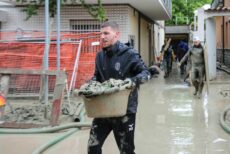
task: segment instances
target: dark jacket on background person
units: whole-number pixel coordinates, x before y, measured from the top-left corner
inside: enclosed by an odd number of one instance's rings
[[[186,43],[182,41],[180,41],[177,47],[176,52],[177,59],[180,61],[184,56],[187,52],[188,51],[188,47],[187,43]]]
[[[137,109],[138,99],[138,92],[139,84],[144,82],[148,80],[150,78],[150,74],[147,67],[146,67],[144,63],[141,59],[139,54],[133,49],[118,41],[118,42],[109,49],[103,49],[99,52],[97,53],[95,71],[93,79],[94,80],[101,82],[103,82],[110,79],[110,78],[123,80],[127,78],[130,78],[136,85],[134,89],[131,92],[129,96],[128,104],[127,113],[136,113]]]

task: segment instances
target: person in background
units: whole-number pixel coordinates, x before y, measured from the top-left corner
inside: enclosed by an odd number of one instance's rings
[[[176,52],[177,60],[180,61],[182,61],[180,60],[184,57],[188,50],[188,44],[184,41],[181,40],[177,46]],[[183,75],[184,75],[187,63],[187,59],[186,58],[183,64],[181,64],[180,69],[180,74]]]
[[[136,115],[138,103],[138,93],[139,85],[149,80],[150,78],[150,74],[146,66],[137,51],[130,47],[120,42],[119,39],[120,33],[118,23],[110,21],[106,21],[101,25],[100,36],[101,43],[102,47],[101,51],[97,53],[96,58],[95,72],[92,79],[96,81],[103,82],[111,78],[116,79],[126,80],[133,83],[133,87],[129,96],[128,103],[127,112],[124,116],[120,117],[98,118],[94,118],[92,124],[89,137],[88,144],[88,154],[102,154],[102,147],[108,135],[109,135],[112,130],[119,149],[121,153],[131,154],[135,154],[134,136]]]
[[[193,45],[191,48],[178,64],[180,67],[187,57],[188,57],[191,64],[191,80],[194,87],[195,88],[194,95],[197,95],[199,99],[200,98],[201,98],[203,88],[204,84],[205,70],[205,66],[204,51],[203,47],[201,44],[200,40],[198,36],[195,36],[193,39]]]
[[[158,76],[156,75],[159,75],[161,71],[161,69],[155,64],[153,65],[151,65],[148,69],[149,73],[150,71],[151,77],[151,78],[156,77]]]
[[[172,69],[173,53],[172,45],[168,44],[170,45],[167,47],[166,46],[167,40],[165,40],[165,42],[163,46],[162,45],[161,53],[163,56],[163,67],[165,74],[164,73],[164,78],[167,78],[169,75]]]

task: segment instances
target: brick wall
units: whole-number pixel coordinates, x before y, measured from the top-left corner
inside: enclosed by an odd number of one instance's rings
[[[224,64],[228,67],[230,68],[230,49],[225,49],[225,60]]]

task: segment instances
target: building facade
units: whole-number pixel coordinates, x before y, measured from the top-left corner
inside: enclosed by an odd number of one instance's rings
[[[121,32],[121,41],[125,43],[129,42],[131,46],[139,52],[147,66],[149,66],[156,61],[156,57],[160,54],[160,49],[164,42],[164,20],[167,20],[171,18],[171,4],[171,0],[146,0],[142,1],[126,0],[111,0],[109,1],[103,1],[103,5],[106,12],[107,19],[111,21],[115,21],[119,24]],[[98,47],[93,47],[92,42],[94,40],[89,38],[94,36],[87,35],[87,39],[85,33],[99,32],[101,23],[93,18],[81,5],[76,4],[69,0],[62,5],[60,15],[61,21],[60,25],[62,34],[66,33],[75,34],[85,34],[83,35],[77,35],[83,40],[79,62],[76,78],[77,87],[92,77],[95,61],[94,63],[96,52],[100,51]],[[29,4],[30,0],[24,0],[23,3],[19,3],[15,0],[3,0],[9,3],[0,3],[0,16],[1,42],[8,40],[15,41],[23,41],[23,43],[34,40],[34,36],[39,32],[43,32],[43,41],[44,43],[45,19],[45,10],[44,6],[40,7],[36,16],[32,16],[29,20],[25,20],[27,16],[22,10]],[[52,32],[56,32],[57,28],[57,24],[56,22],[57,16],[55,16],[51,25]],[[63,50],[61,50],[61,69],[65,69],[64,62]],[[55,61],[53,62],[49,59],[49,69],[55,69]],[[56,35],[51,34],[51,39],[55,41]],[[55,50],[56,46],[53,46],[51,53]],[[91,3],[96,3],[97,1],[92,0]],[[20,50],[36,50],[35,49],[27,49]],[[16,33],[12,36],[10,32]],[[67,76],[68,76],[72,74],[67,72]],[[37,49],[33,54],[37,54]],[[69,69],[70,73],[74,69]],[[74,55],[72,61],[74,64]],[[37,43],[32,46],[37,46]],[[9,45],[3,44],[7,47]],[[43,55],[36,55],[40,57]],[[55,54],[54,56],[48,58],[54,58]]]
[[[206,5],[196,10],[194,21],[197,25],[194,29],[194,34],[199,36],[200,37],[202,42],[206,45],[208,53],[208,61],[209,75],[210,79],[215,79],[216,77],[216,71],[217,65],[216,63],[217,61],[226,66],[230,67],[229,58],[229,41],[230,37],[229,32],[229,22],[230,12],[229,1],[227,0],[213,0],[211,6]]]
[[[227,66],[228,67],[230,67],[230,15],[225,15],[227,16],[220,16],[216,17],[216,39],[217,55],[217,61]],[[212,6],[210,11],[219,10],[219,12],[230,12],[230,1],[228,0],[215,0],[212,2]]]
[[[149,65],[154,61],[154,55],[159,51],[159,47],[163,44],[164,33],[161,32],[164,31],[164,23],[157,20],[167,20],[171,18],[171,0],[146,0],[141,2],[128,0],[122,1],[111,0],[109,1],[103,1],[104,5],[108,19],[115,21],[120,25],[121,33],[121,42],[132,42],[132,45],[139,51],[143,58],[146,64]],[[29,0],[25,1],[23,4],[15,2],[17,0],[10,0],[12,1],[5,0],[6,2],[10,2],[12,5],[5,6],[0,8],[0,14],[1,26],[1,30],[14,30],[18,29],[29,30],[44,30],[44,8],[42,8],[38,11],[38,15],[31,18],[27,21],[25,21],[26,15],[22,10],[24,6],[28,4]],[[61,10],[61,31],[82,30],[91,30],[99,28],[100,23],[92,18],[87,12],[87,11],[80,6],[79,5],[71,4],[71,1],[66,1]]]

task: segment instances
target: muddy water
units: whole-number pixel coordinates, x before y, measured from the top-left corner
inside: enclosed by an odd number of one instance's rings
[[[219,126],[219,117],[225,106],[230,105],[230,98],[226,93],[223,97],[223,91],[225,92],[230,89],[230,84],[210,84],[210,92],[208,95],[205,87],[203,93],[203,98],[199,99],[193,96],[193,88],[184,83],[175,73],[168,79],[159,78],[151,81],[151,86],[144,85],[142,88],[141,95],[140,100],[144,100],[139,105],[139,114],[136,137],[137,153],[150,153],[173,154],[226,154],[230,153],[229,143],[230,145],[230,134],[228,134]],[[222,74],[222,77],[227,74]]]
[[[205,87],[204,89],[201,100],[193,96],[193,88],[188,86],[179,76],[177,72],[175,71],[170,78],[164,79],[162,74],[157,78],[153,78],[148,84],[142,85],[140,91],[139,104],[137,116],[135,140],[137,154],[221,154],[230,154],[230,134],[228,134],[219,126],[219,118],[220,114],[227,105],[230,105],[230,96],[224,93],[230,89],[230,84],[221,84],[219,81],[230,79],[228,75],[218,72],[218,84],[211,84],[209,93],[208,95]],[[56,134],[34,135],[0,135],[0,153],[9,154],[21,154],[30,153],[40,145],[48,141],[61,133]],[[49,154],[87,154],[87,144],[89,129],[84,130],[76,133],[67,139],[59,143],[44,153]],[[119,152],[112,134],[111,134],[106,141],[103,147],[103,154],[118,154]],[[11,148],[13,143],[14,148]]]

